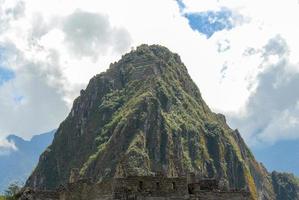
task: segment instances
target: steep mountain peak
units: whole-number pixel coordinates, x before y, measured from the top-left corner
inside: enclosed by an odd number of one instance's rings
[[[134,50],[122,56],[121,60],[110,65],[109,69],[105,72],[95,77],[97,78],[100,77],[108,79],[118,88],[123,87],[127,84],[133,81],[146,81],[168,76],[173,76],[175,79],[183,81],[183,79],[187,80],[191,80],[189,76],[186,68],[182,62],[178,54],[173,53],[165,47],[158,45],[148,45],[144,44],[139,46]]]
[[[86,89],[81,91],[81,95],[74,101],[73,107],[69,115],[61,124],[55,135],[52,145],[41,155],[38,166],[27,181],[25,185],[40,189],[52,189],[68,181],[73,168],[79,169],[82,178],[91,178],[96,181],[100,181],[114,177],[121,177],[135,175],[153,175],[161,173],[169,177],[183,176],[191,172],[204,177],[212,177],[226,180],[230,188],[248,189],[254,198],[271,199],[275,196],[270,176],[266,170],[256,161],[237,130],[230,129],[223,115],[213,113],[202,99],[199,90],[190,77],[185,66],[178,55],[159,45],[141,45],[127,54],[119,61],[110,65],[108,70],[92,78]]]
[[[160,68],[160,72],[165,71],[162,69],[169,67],[178,67],[178,71],[179,70],[187,71],[186,68],[181,61],[180,56],[177,54],[172,52],[167,48],[160,45],[151,45],[143,44],[134,49],[128,53],[123,56],[119,63],[127,63],[134,64],[138,69],[138,67],[149,68]],[[152,65],[154,64],[158,64],[158,66]],[[177,64],[174,66],[172,65],[175,63]]]

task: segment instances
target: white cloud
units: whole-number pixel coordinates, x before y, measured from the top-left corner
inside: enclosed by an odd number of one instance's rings
[[[261,67],[266,69],[257,76],[258,85],[256,89],[250,96],[245,107],[246,111],[244,115],[240,117],[238,114],[230,116],[230,120],[232,125],[240,128],[249,144],[255,145],[266,144],[274,144],[277,140],[288,139],[299,139],[299,113],[298,106],[299,94],[297,93],[299,82],[299,73],[296,67],[289,60],[289,49],[284,39],[279,36],[277,36],[269,40],[268,44],[260,51],[263,58]],[[278,58],[274,61],[271,59],[274,55]]]
[[[27,1],[25,5],[20,6],[20,0],[8,8],[2,8],[5,12],[4,19],[10,18],[4,22],[8,28],[0,36],[1,55],[0,64],[14,71],[15,77],[0,86],[0,129],[2,136],[15,133],[24,137],[28,138],[35,134],[56,128],[62,120],[66,117],[73,100],[78,94],[92,76],[106,68],[99,66],[103,62],[107,67],[113,58],[119,56],[130,47],[130,37],[128,32],[124,28],[111,25],[107,17],[100,15],[102,14],[79,11],[75,9],[65,13],[52,14],[50,13],[42,13],[35,9],[38,3],[33,1]],[[18,13],[22,7],[26,8],[23,18],[18,18]],[[74,34],[78,29],[82,34]],[[90,48],[93,44],[95,48]],[[11,15],[16,17],[9,17]],[[101,56],[99,60],[96,59]]]
[[[74,53],[76,57],[81,58],[84,56],[89,57],[96,59],[98,58],[98,56],[106,55],[108,50],[115,51],[113,52],[120,53],[126,51],[131,42],[130,34],[123,28],[119,28],[111,27],[108,17],[98,14],[77,10],[73,13],[65,18],[62,29],[65,34],[65,40],[70,52]]]
[[[0,29],[0,33],[4,31],[8,28],[10,27],[10,22],[13,20],[15,20],[23,16],[25,8],[25,3],[22,1],[14,1],[16,0],[7,1],[1,0],[0,3],[0,21],[1,25]]]
[[[25,58],[22,52],[18,51],[12,44],[1,44],[9,55],[5,57],[6,65],[13,63],[19,67],[15,70],[16,78],[4,83],[0,88],[0,107],[1,111],[0,120],[0,131],[8,133],[20,133],[27,138],[44,130],[49,130],[57,125],[66,115],[68,108],[65,102],[62,98],[65,92],[63,88],[64,88],[65,79],[59,70],[59,55],[54,51],[49,51],[44,61],[30,61]]]
[[[17,149],[17,148],[14,143],[5,139],[0,139],[0,156],[9,154],[10,152],[18,150]]]

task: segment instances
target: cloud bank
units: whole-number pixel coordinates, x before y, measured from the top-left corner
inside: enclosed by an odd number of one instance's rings
[[[257,88],[250,96],[245,107],[245,114],[242,116],[237,115],[230,118],[232,124],[247,133],[246,138],[249,141],[253,144],[274,144],[277,140],[294,139],[299,139],[299,96],[298,92],[299,80],[299,72],[297,67],[290,63],[289,56],[289,49],[285,40],[278,35],[270,40],[260,52],[261,56],[264,59],[260,67],[267,69],[260,73],[257,78],[258,84]]]
[[[17,134],[28,139],[35,134],[56,128],[66,116],[74,99],[92,76],[105,69],[99,66],[102,62],[108,65],[105,57],[113,57],[121,54],[130,48],[131,39],[127,30],[121,27],[114,26],[109,22],[109,17],[97,12],[91,12],[74,9],[65,14],[61,13],[52,13],[44,14],[36,7],[39,3],[32,1],[9,1],[3,0],[1,4],[0,27],[4,27],[0,33],[0,136],[4,137],[9,134]],[[8,149],[8,142],[2,138],[1,143]]]
[[[62,29],[65,35],[65,42],[66,42],[70,52],[74,53],[78,58],[82,58],[84,56],[91,57],[97,60],[98,56],[105,55],[112,46],[112,52],[121,53],[126,51],[131,42],[131,39],[129,34],[125,29],[112,27],[107,17],[100,14],[91,13],[78,10],[77,9],[74,13],[68,16],[64,20],[63,27]]]

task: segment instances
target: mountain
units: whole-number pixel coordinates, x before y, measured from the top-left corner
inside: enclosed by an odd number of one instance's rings
[[[279,199],[283,200],[284,199],[298,199],[298,191],[299,179],[294,176],[293,174],[285,173],[279,173],[275,171],[271,174],[272,177],[273,187],[276,194],[276,198]]]
[[[8,136],[6,139],[11,142],[15,144],[16,150],[11,152],[7,154],[0,155],[0,193],[7,189],[8,185],[13,182],[16,181],[24,182],[29,177],[38,161],[40,155],[48,145],[50,145],[53,139],[55,130],[50,132],[34,136],[31,140],[28,141],[23,139],[20,137],[13,135]]]
[[[87,87],[74,102],[72,109],[67,118],[62,122],[55,135],[52,145],[48,147],[40,157],[38,165],[27,181],[25,185],[37,189],[53,189],[67,182],[73,168],[79,169],[81,178],[91,178],[96,181],[117,177],[132,175],[144,175],[163,174],[169,177],[181,176],[191,172],[207,177],[212,177],[225,180],[231,188],[240,189],[248,189],[254,199],[281,199],[279,195],[291,191],[293,199],[298,199],[298,185],[294,182],[287,178],[276,179],[259,163],[255,159],[253,155],[244,142],[238,130],[232,130],[227,124],[224,116],[212,112],[202,98],[199,90],[188,74],[187,70],[178,55],[159,45],[142,45],[125,55],[116,63],[111,64],[108,70],[92,78]],[[291,185],[294,190],[288,190],[289,187],[276,187],[278,179],[280,182],[279,186]],[[278,177],[285,177],[283,173]]]

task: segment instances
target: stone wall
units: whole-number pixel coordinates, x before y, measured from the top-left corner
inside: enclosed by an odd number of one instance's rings
[[[93,183],[89,181],[82,181],[82,180],[75,183],[69,184],[60,192],[60,198],[59,200],[105,200],[111,200],[113,196],[112,193],[112,186],[111,181],[104,181],[100,183]]]
[[[117,200],[192,200],[249,200],[249,193],[244,191],[222,191],[216,188],[214,181],[210,180],[205,183],[188,183],[187,178],[185,177],[169,178],[161,176],[138,176],[134,177],[117,178],[107,181],[103,181],[100,183],[95,183],[89,180],[78,180],[77,182],[69,183],[65,186],[61,186],[55,191],[34,191],[29,189],[25,189],[20,196],[19,200]],[[190,190],[191,185],[195,189]]]
[[[115,179],[113,185],[113,192],[116,198],[120,195],[127,193],[136,194],[144,196],[168,196],[169,194],[177,196],[184,196],[188,194],[187,182],[186,178],[174,178],[143,176],[134,177],[120,178]]]

